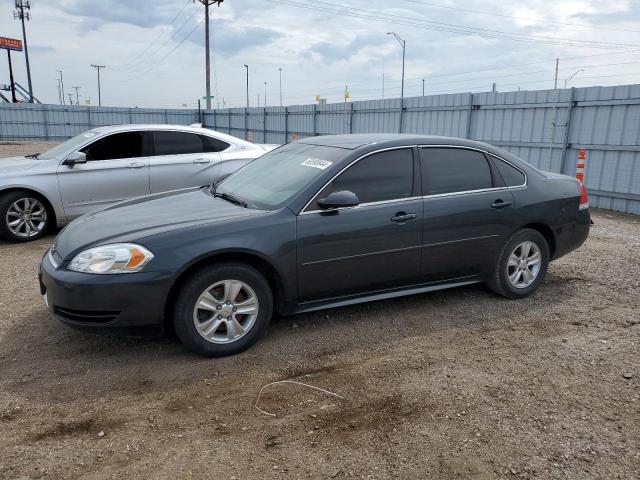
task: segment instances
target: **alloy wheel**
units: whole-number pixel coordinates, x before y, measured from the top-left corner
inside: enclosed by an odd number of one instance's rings
[[[247,284],[238,280],[224,280],[211,285],[200,295],[195,304],[193,315],[194,324],[199,334],[209,342],[221,344],[231,343],[238,340],[250,331],[256,321],[259,309],[259,302],[255,291]]]
[[[30,238],[38,235],[43,231],[46,226],[47,220],[47,212],[45,206],[40,200],[34,198],[26,197],[19,199],[12,204],[7,211],[5,221],[11,233],[20,238]]]
[[[526,241],[517,245],[510,255],[507,265],[507,273],[509,281],[515,288],[521,289],[530,286],[536,279],[540,271],[542,258],[540,249],[534,242]]]

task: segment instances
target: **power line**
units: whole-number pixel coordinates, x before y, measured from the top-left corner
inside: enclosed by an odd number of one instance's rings
[[[204,21],[205,19],[203,18],[176,46],[165,55],[152,67],[145,70],[145,71],[124,81],[130,81],[130,80],[138,78],[151,72],[157,68],[172,54],[189,38]]]
[[[132,66],[119,68],[122,72],[129,71],[133,73],[144,70],[155,61],[159,57],[155,57],[172,41],[172,36],[169,36],[165,41],[160,44],[147,55],[139,62],[135,62]],[[189,22],[196,14],[198,10],[194,10],[194,12],[189,16],[180,25],[173,33],[177,35]]]
[[[416,0],[400,0],[407,3],[411,3],[445,9],[472,13],[489,16],[528,21],[537,21],[538,19],[527,17],[515,16],[503,14],[479,11],[475,10],[449,6]],[[558,22],[544,19],[544,24],[550,24],[600,30],[607,30],[623,32],[640,33],[640,31],[627,29],[589,25],[564,22]]]
[[[167,27],[161,31],[159,35],[155,39],[148,43],[144,49],[129,60],[117,68],[120,69],[125,69],[136,62],[139,59],[155,44],[166,34],[168,33],[175,22],[185,9],[193,1],[187,0],[186,2],[176,15],[173,18]]]
[[[312,5],[300,3],[290,0],[266,0],[272,3],[289,6],[293,6],[317,11],[362,19],[408,26],[429,30],[442,31],[450,33],[457,33],[463,35],[508,40],[521,42],[560,45],[587,48],[594,48],[609,49],[625,47],[638,47],[639,45],[584,41],[555,37],[537,36],[477,28],[439,22],[432,22],[421,19],[388,14],[381,15],[373,11],[349,7],[353,10],[358,10],[365,13],[357,13],[336,4],[317,1]],[[316,4],[320,3],[340,8],[338,9]]]

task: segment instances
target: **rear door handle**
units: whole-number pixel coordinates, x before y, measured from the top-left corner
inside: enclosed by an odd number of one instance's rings
[[[145,165],[145,163],[139,162],[133,162],[128,165],[127,168],[143,168]]]
[[[195,164],[208,164],[210,163],[210,159],[202,158],[197,158],[199,159],[194,159],[193,162]]]
[[[396,215],[391,218],[392,223],[393,222],[400,223],[405,223],[416,219],[417,215],[413,213],[398,212]]]
[[[500,199],[497,199],[491,206],[491,208],[498,209],[499,209],[505,208],[510,206],[514,203],[510,201],[504,201]]]

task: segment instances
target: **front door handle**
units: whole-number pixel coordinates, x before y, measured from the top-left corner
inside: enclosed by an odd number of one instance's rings
[[[141,162],[133,162],[128,165],[127,168],[143,168],[145,165],[145,163]]]
[[[490,208],[499,209],[505,208],[510,206],[514,203],[510,201],[504,201],[500,199],[498,199],[490,206],[492,207]]]
[[[391,218],[392,223],[393,222],[400,223],[405,223],[416,219],[417,215],[413,213],[398,212],[396,215]]]
[[[195,164],[208,164],[210,163],[210,159],[202,158],[197,158],[199,159],[194,159],[193,162]]]

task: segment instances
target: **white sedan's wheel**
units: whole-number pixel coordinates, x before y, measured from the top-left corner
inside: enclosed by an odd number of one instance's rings
[[[0,197],[0,236],[9,241],[18,242],[25,242],[35,240],[43,236],[47,231],[51,221],[52,216],[43,200],[35,195],[25,191],[14,191]]]

